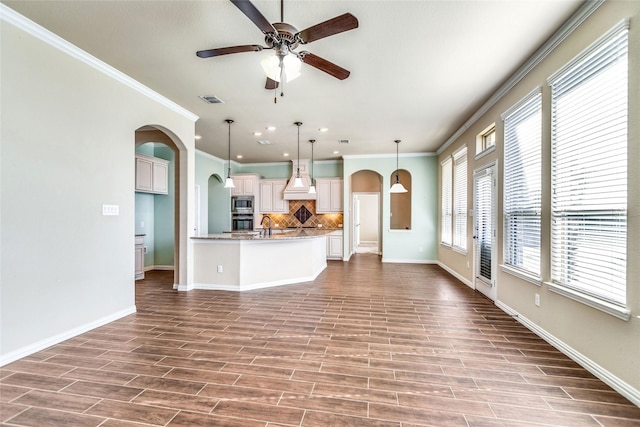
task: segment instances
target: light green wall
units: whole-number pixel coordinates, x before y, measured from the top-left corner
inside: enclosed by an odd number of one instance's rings
[[[224,180],[227,174],[227,164],[222,160],[197,150],[195,162],[195,185],[200,186],[200,234],[215,234],[231,229],[230,214],[230,190],[224,188]],[[232,173],[236,171],[232,162]]]
[[[382,225],[382,243],[383,261],[389,262],[429,263],[437,261],[437,199],[438,187],[437,182],[438,176],[437,157],[429,155],[407,155],[399,157],[401,168],[408,171],[412,178],[412,230],[390,230],[390,197],[391,175],[395,171],[396,163],[396,157],[365,156],[361,157],[349,157],[344,159],[344,227],[345,231],[344,248],[346,254],[351,252],[351,205],[352,201],[350,183],[350,176],[361,170],[369,170],[379,173],[383,179],[381,199],[382,203],[381,217]]]
[[[292,162],[287,162],[272,163],[258,164],[249,164],[245,165],[232,163],[232,171],[238,173],[256,173],[261,177],[267,179],[280,179],[284,178],[289,179],[292,175]],[[314,178],[335,177],[341,177],[343,173],[343,161],[314,161],[313,172]]]

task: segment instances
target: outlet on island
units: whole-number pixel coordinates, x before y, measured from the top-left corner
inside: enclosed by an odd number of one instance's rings
[[[223,266],[221,265],[217,265],[217,272],[219,273],[223,273]]]

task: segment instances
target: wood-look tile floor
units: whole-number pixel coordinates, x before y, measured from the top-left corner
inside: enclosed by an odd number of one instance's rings
[[[640,409],[437,266],[405,264],[380,264],[378,255],[358,254],[347,263],[334,262],[313,282],[242,293],[197,290],[186,293],[173,291],[171,272],[148,272],[147,279],[136,283],[136,301],[138,312],[3,367],[0,371],[0,423],[9,426],[102,426],[106,427],[177,426],[474,426],[640,426]]]

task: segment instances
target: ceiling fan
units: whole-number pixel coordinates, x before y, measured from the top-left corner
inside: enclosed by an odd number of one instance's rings
[[[349,71],[333,63],[307,51],[296,52],[295,49],[301,44],[305,44],[346,31],[358,28],[358,19],[349,13],[341,15],[299,31],[293,26],[284,22],[283,11],[283,0],[281,0],[281,21],[271,24],[249,0],[229,0],[241,11],[264,33],[266,46],[256,45],[242,45],[197,51],[196,55],[201,58],[207,58],[229,54],[254,51],[261,51],[265,49],[275,49],[275,55],[270,65],[263,60],[263,68],[267,77],[265,89],[276,89],[281,81],[289,81],[298,76],[300,61],[342,80],[346,79],[350,75]],[[293,65],[292,69],[289,63]]]

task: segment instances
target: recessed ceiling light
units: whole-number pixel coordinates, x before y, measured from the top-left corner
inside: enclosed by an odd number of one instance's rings
[[[329,129],[325,127],[321,127],[323,128],[319,128],[319,131],[322,132],[327,132]]]
[[[339,154],[339,151],[333,151],[333,154]]]
[[[285,157],[288,157],[289,155],[289,153],[285,153],[287,152],[283,153],[284,158]]]
[[[267,128],[265,128],[269,131],[273,131],[277,129],[276,128],[275,126],[267,126]]]
[[[243,155],[239,154],[236,156],[236,158],[241,159],[243,158]]]
[[[196,135],[194,136],[195,140],[200,140],[202,138],[201,135]]]
[[[257,131],[252,133],[254,134],[252,135],[257,136],[261,136],[262,134],[262,132]]]

